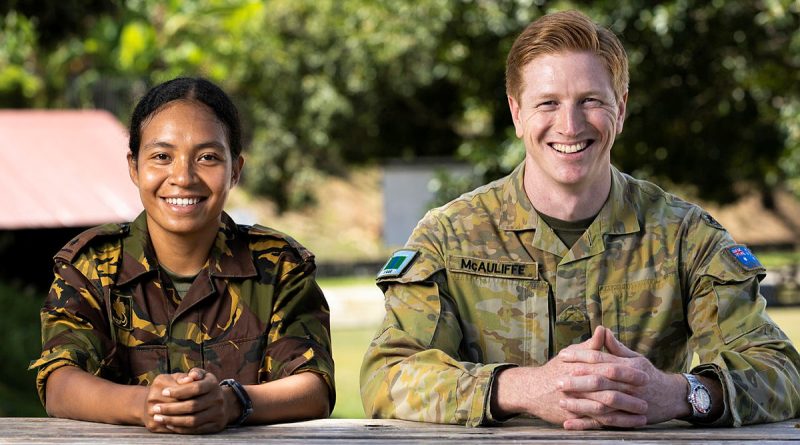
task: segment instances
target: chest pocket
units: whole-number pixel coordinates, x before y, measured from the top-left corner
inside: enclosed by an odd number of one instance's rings
[[[243,384],[259,384],[259,371],[264,361],[264,352],[266,348],[266,333],[254,337],[237,340],[229,340],[203,345],[203,361],[206,370],[214,374],[218,379],[235,378]]]
[[[150,385],[158,374],[171,373],[169,356],[169,352],[163,341],[161,333],[167,331],[167,326],[153,322],[145,313],[142,300],[135,298],[144,292],[135,288],[116,289],[107,289],[107,305],[110,331],[115,343],[114,363],[113,367],[116,377],[111,379],[119,383],[128,384]]]
[[[151,345],[149,346],[126,347],[124,346],[120,347],[120,356],[123,366],[124,373],[127,377],[127,383],[142,385],[150,385],[159,374],[165,374],[170,373],[168,353],[167,347],[162,345]]]
[[[548,299],[549,287],[546,282],[537,279],[536,263],[527,263],[519,276],[504,276],[490,271],[503,271],[509,268],[501,266],[499,270],[497,266],[483,267],[487,272],[460,267],[461,257],[451,257],[448,266],[448,285],[460,315],[467,354],[471,360],[487,363],[492,362],[509,362],[524,365],[541,365],[547,361],[549,338],[549,318]]]
[[[687,359],[686,340],[687,336],[684,309],[680,289],[680,282],[676,272],[659,277],[633,282],[601,286],[599,290],[602,312],[602,324],[614,332],[618,339],[631,349],[643,354],[658,368],[664,370],[680,370]]]

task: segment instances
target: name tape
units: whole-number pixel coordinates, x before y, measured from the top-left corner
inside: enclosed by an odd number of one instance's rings
[[[537,280],[539,277],[537,263],[533,262],[520,262],[500,261],[458,256],[450,256],[448,259],[448,270],[454,272],[465,273],[477,275],[510,278],[517,278]]]

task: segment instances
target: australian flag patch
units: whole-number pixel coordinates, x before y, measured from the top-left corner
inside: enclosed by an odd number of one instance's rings
[[[742,266],[748,271],[758,269],[763,267],[759,261],[751,251],[745,245],[736,245],[738,246],[733,246],[726,249],[729,254]]]

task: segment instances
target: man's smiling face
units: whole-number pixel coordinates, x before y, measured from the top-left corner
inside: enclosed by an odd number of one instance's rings
[[[526,174],[536,174],[550,186],[576,191],[585,189],[601,182],[604,177],[609,175],[610,151],[616,136],[622,131],[627,96],[616,99],[610,75],[601,58],[589,52],[560,52],[536,57],[524,67],[522,73],[523,87],[518,99],[508,96],[517,137],[523,140],[526,148],[527,168],[533,167],[536,171],[526,170]]]

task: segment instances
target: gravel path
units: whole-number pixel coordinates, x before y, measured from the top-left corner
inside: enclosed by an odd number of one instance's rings
[[[331,328],[346,329],[377,327],[383,319],[385,313],[384,306],[384,298],[382,293],[376,285],[361,285],[357,286],[344,286],[322,287],[331,311]]]

